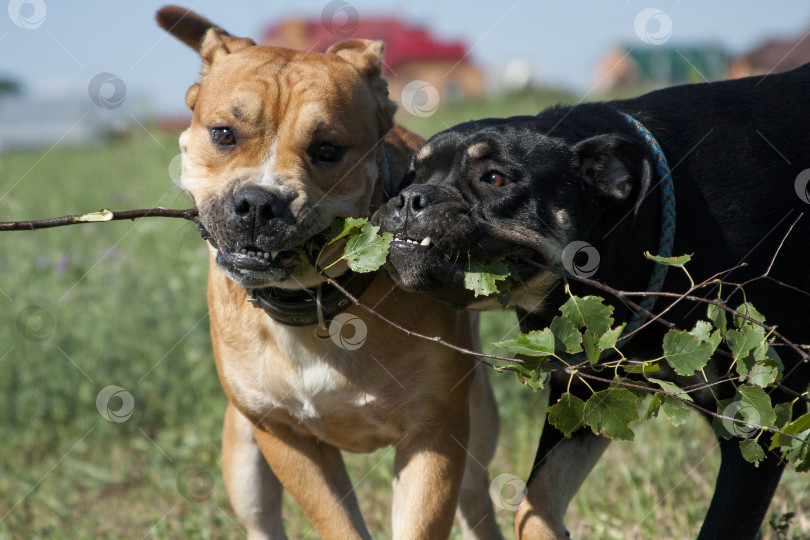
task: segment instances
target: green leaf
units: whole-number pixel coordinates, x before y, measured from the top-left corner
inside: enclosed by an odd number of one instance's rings
[[[740,441],[740,448],[742,455],[745,460],[758,466],[759,462],[765,458],[765,453],[764,451],[756,439],[744,439]]]
[[[559,430],[567,437],[571,437],[572,433],[584,425],[585,402],[569,393],[565,393],[560,398],[557,403],[548,409],[549,414],[548,419],[549,423]]]
[[[649,420],[653,418],[658,416],[659,409],[661,408],[663,400],[661,393],[655,393],[653,396],[643,417],[643,420]]]
[[[352,233],[359,232],[364,225],[368,223],[368,218],[346,218],[342,223],[338,220],[333,222],[327,244],[327,246]]]
[[[711,343],[701,341],[692,334],[675,329],[671,329],[665,336],[663,342],[664,354],[668,362],[679,375],[690,376],[705,366],[715,349]]]
[[[798,418],[794,421],[784,427],[782,430],[784,433],[794,435],[803,431],[810,430],[810,413],[806,413]]]
[[[643,253],[645,257],[657,263],[668,266],[683,267],[686,263],[690,261],[692,254],[687,254],[679,256],[669,257],[664,257],[650,254],[647,250]]]
[[[581,346],[582,340],[582,335],[568,319],[560,317],[554,317],[549,328],[552,332],[554,336],[556,345],[558,351],[570,354],[578,353],[583,351]]]
[[[531,388],[535,393],[538,389],[542,389],[544,385],[543,380],[543,374],[538,371],[534,371],[528,379],[524,379],[523,383]]]
[[[791,421],[792,413],[792,403],[788,402],[786,403],[779,403],[774,407],[774,411],[776,415],[776,419],[774,423],[776,427],[781,429],[785,426]],[[808,418],[808,428],[810,428],[810,418]]]
[[[765,335],[765,330],[761,327],[748,324],[740,330],[730,330],[726,332],[726,339],[735,361],[739,361],[741,358],[746,357],[753,348],[764,341]]]
[[[622,323],[621,325],[615,328],[607,330],[599,339],[597,342],[597,346],[602,349],[610,349],[615,347],[617,341],[625,327],[627,323]]]
[[[737,390],[735,399],[741,402],[743,409],[747,407],[751,407],[752,411],[745,411],[741,410],[748,418],[747,422],[756,424],[760,426],[767,427],[773,426],[776,416],[769,396],[761,387],[746,385],[741,385]]]
[[[709,303],[707,310],[707,316],[715,328],[717,328],[721,335],[725,335],[727,328],[727,322],[726,311],[715,305]]]
[[[673,394],[677,394],[679,398],[692,402],[693,400],[689,395],[676,384],[672,382],[650,377],[647,377],[649,381],[659,385],[663,390],[669,393]]]
[[[597,364],[601,353],[601,350],[598,345],[598,336],[597,336],[587,330],[583,336],[582,346],[591,365]]]
[[[355,234],[348,239],[343,256],[352,270],[362,273],[377,270],[385,261],[393,237],[392,233],[384,233],[380,236],[376,234],[380,228],[367,223],[360,230],[360,234]]]
[[[638,410],[638,397],[631,392],[622,388],[609,388],[602,391],[597,392],[589,398],[585,405],[584,418],[595,434],[607,437],[628,440],[633,440],[634,434],[628,425],[632,421],[639,419]]]
[[[509,275],[509,268],[504,260],[500,259],[487,264],[473,260],[468,260],[465,266],[464,287],[474,292],[475,297],[495,294],[499,292],[497,281],[505,280]]]
[[[550,329],[545,329],[532,331],[526,334],[519,334],[516,338],[500,342],[495,343],[496,346],[504,348],[515,354],[536,357],[544,357],[554,353],[555,339]]]
[[[583,298],[575,296],[572,296],[560,309],[564,317],[570,321],[576,328],[580,329],[584,326],[592,333],[596,336],[601,336],[611,327],[614,321],[611,316],[613,312],[613,307],[604,305],[603,298],[595,296],[587,296]]]
[[[750,318],[762,323],[765,323],[765,317],[749,303],[745,302],[738,307],[736,311]],[[746,325],[754,325],[750,322],[735,314],[733,317],[734,324],[737,328],[741,328]]]
[[[678,427],[686,423],[691,413],[691,408],[682,401],[672,396],[664,396],[662,409],[664,413],[671,422],[674,427]]]

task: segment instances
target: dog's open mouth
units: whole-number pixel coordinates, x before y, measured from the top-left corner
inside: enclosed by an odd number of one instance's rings
[[[277,268],[292,269],[302,262],[298,252],[288,250],[274,251],[263,251],[253,246],[247,246],[235,251],[219,247],[217,254],[217,260],[220,264],[246,270],[257,272],[270,271]]]
[[[411,257],[420,257],[433,266],[437,266],[447,272],[464,272],[464,261],[457,255],[454,257],[441,250],[437,243],[432,240],[430,236],[419,239],[395,236],[393,239],[389,249],[389,254],[395,251],[399,251]]]

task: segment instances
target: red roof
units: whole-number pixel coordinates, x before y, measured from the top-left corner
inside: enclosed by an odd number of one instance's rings
[[[293,24],[305,32],[312,51],[323,52],[333,43],[347,39],[358,38],[382,40],[386,43],[385,62],[390,69],[395,70],[401,65],[415,61],[434,60],[459,61],[467,55],[467,48],[463,42],[457,40],[440,42],[429,34],[428,30],[422,26],[408,25],[395,18],[365,18],[358,20],[355,27],[349,32],[341,32],[337,35],[329,30],[320,19],[309,19],[297,21],[289,20],[273,25],[266,30],[262,42],[269,45],[290,46],[285,39],[285,28]]]

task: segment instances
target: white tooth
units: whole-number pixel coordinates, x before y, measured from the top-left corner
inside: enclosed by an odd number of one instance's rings
[[[270,253],[271,259],[275,259],[278,255],[281,252],[279,251],[273,251],[271,252]]]
[[[246,254],[247,250],[246,252],[246,248],[245,250],[244,248],[240,250],[241,255],[242,254]]]
[[[268,260],[270,257],[270,253],[266,252],[265,251],[262,255],[262,257],[266,260]]]
[[[250,256],[254,256],[257,254],[253,251],[249,251],[246,253]]]
[[[425,237],[420,243],[420,245],[425,247],[429,247],[431,243],[431,238],[429,237]]]

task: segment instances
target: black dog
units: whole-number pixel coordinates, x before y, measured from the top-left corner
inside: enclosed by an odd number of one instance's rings
[[[642,256],[643,251],[658,252],[662,205],[655,156],[650,144],[623,114],[640,121],[658,140],[671,168],[677,212],[673,254],[694,253],[687,267],[696,282],[744,263],[748,264],[720,277],[740,284],[768,272],[769,278],[756,280],[745,287],[746,298],[791,340],[806,344],[810,342],[807,313],[810,308],[810,216],[798,217],[810,209],[802,171],[810,167],[810,65],[783,74],[669,88],[628,100],[549,108],[538,115],[476,121],[461,124],[431,138],[414,157],[409,174],[413,184],[374,215],[374,222],[396,235],[389,256],[389,271],[408,289],[427,291],[455,305],[492,310],[500,306],[495,298],[477,299],[463,287],[464,264],[469,258],[481,260],[503,255],[562,268],[563,249],[575,240],[591,244],[601,259],[593,278],[625,291],[645,290],[654,265]],[[582,428],[569,439],[551,427],[544,430],[529,483],[529,493],[517,516],[516,529],[520,537],[565,538],[563,518],[569,502],[609,442]],[[757,468],[742,459],[737,440],[720,440],[722,461],[715,492],[699,538],[754,538],[761,524],[785,465],[772,453]],[[514,288],[509,306],[516,307],[523,331],[546,327],[566,297],[558,274],[518,264],[523,284]],[[808,388],[810,369],[793,350],[779,348],[786,374],[782,388],[768,390],[774,403],[789,401]],[[625,355],[646,358],[660,357],[664,326],[651,323],[624,348]],[[705,307],[682,301],[665,318],[687,330],[705,316]],[[682,272],[669,271],[663,290],[682,293],[689,285]],[[705,368],[713,380],[728,372],[728,359],[718,356]],[[716,410],[715,398],[706,390],[692,396],[701,407]],[[611,297],[617,322],[630,319],[631,311]],[[721,383],[712,388],[720,400],[735,394],[733,384]],[[557,400],[566,387],[552,377],[551,403]],[[606,294],[571,281],[572,291],[581,294]],[[683,386],[704,381],[670,375],[663,375]],[[807,410],[805,400],[795,403],[793,419]],[[744,302],[739,292],[730,305]],[[670,303],[658,300],[656,312]],[[700,294],[717,295],[716,289]]]

